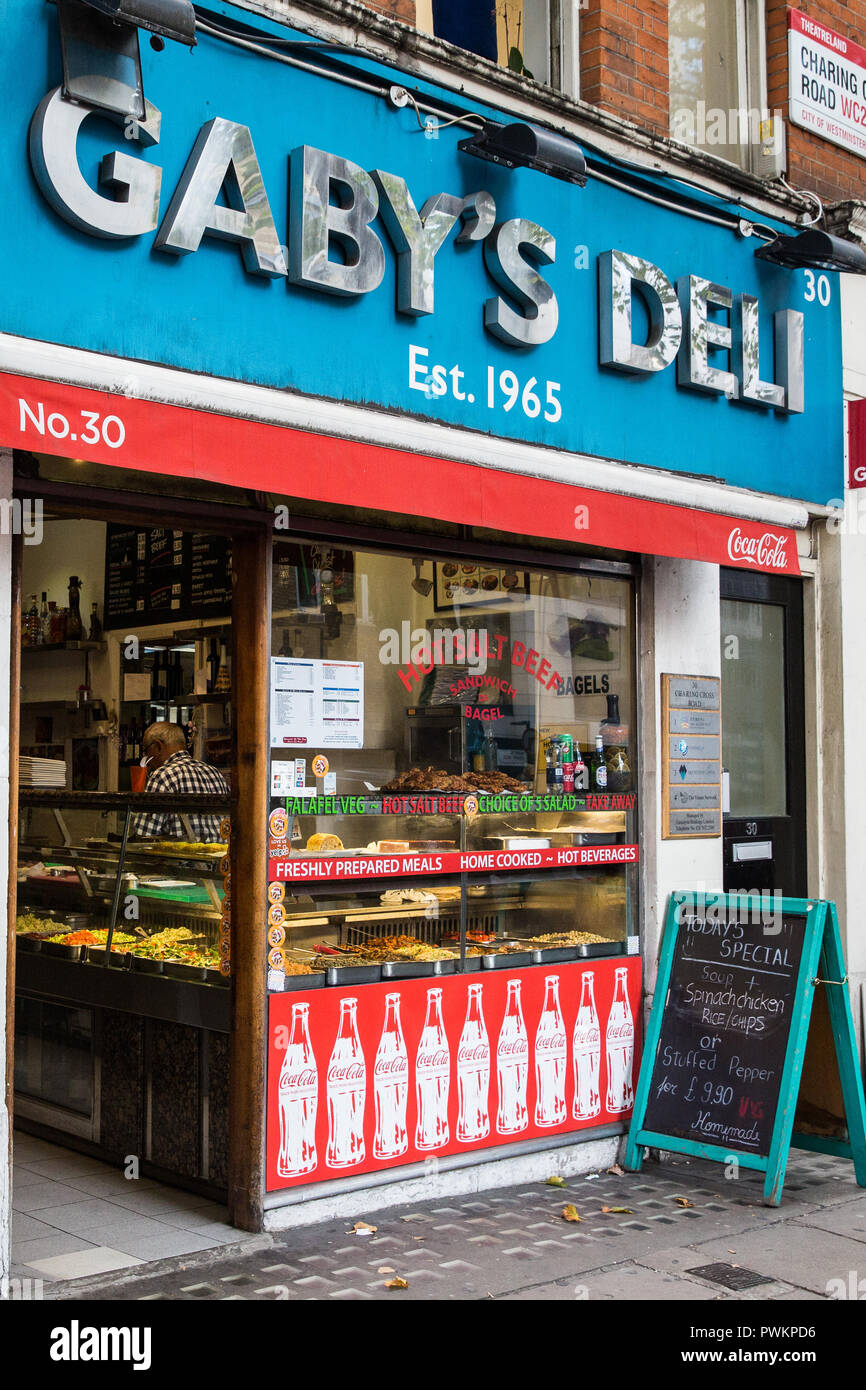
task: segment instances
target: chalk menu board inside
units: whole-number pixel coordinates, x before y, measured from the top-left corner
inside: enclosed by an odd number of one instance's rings
[[[119,525],[108,525],[106,551],[104,628],[108,630],[136,625],[143,626],[173,621],[222,616],[231,611],[231,541],[228,537],[206,533],[190,533],[164,528],[137,530]]]
[[[722,904],[681,915],[642,1129],[764,1157],[769,1154],[792,1018],[806,926],[804,917],[778,913],[778,920],[762,921],[759,913],[743,904]],[[774,905],[770,899],[766,916],[770,917]]]

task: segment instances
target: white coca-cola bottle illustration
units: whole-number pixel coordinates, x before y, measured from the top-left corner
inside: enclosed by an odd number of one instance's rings
[[[457,1139],[462,1142],[472,1142],[486,1137],[490,1130],[489,1107],[490,1047],[482,1010],[482,984],[473,984],[468,987],[467,1014],[460,1040],[457,1059],[458,1107]]]
[[[374,1074],[375,1130],[373,1153],[377,1159],[394,1158],[408,1150],[407,1115],[408,1087],[408,1056],[400,1022],[400,993],[388,993],[385,1000],[385,1021],[375,1060]]]
[[[427,991],[427,1009],[425,1021],[416,1057],[415,1075],[417,1108],[415,1147],[423,1151],[437,1149],[447,1144],[449,1139],[448,1106],[450,1083],[450,1051],[442,1017],[442,988],[432,988]]]
[[[600,1114],[601,1107],[599,1077],[600,1069],[600,1029],[594,996],[594,972],[586,971],[582,977],[582,992],[573,1035],[573,1057],[575,1088],[573,1108],[573,1117],[580,1120],[594,1117]]]
[[[539,1127],[551,1127],[561,1125],[567,1117],[565,1094],[567,1066],[567,1045],[564,1024],[559,1002],[559,976],[552,975],[545,978],[545,994],[543,1007],[535,1039],[536,1102],[535,1111],[535,1124]]]
[[[309,1003],[294,1003],[292,1009],[291,1033],[280,1073],[279,1093],[280,1146],[276,1168],[280,1177],[295,1177],[313,1171],[317,1165],[315,1135],[318,1093],[318,1072],[308,1032]]]
[[[341,998],[340,1003],[340,1017],[338,1031],[328,1068],[327,1085],[329,1136],[326,1160],[329,1167],[340,1168],[352,1166],[362,1162],[365,1156],[365,1147],[363,1127],[366,1092],[366,1067],[357,1027],[357,998]]]
[[[528,1063],[528,1039],[521,1006],[521,981],[508,980],[506,1009],[497,1044],[497,1057],[498,1107],[496,1125],[499,1134],[513,1134],[525,1129],[528,1124],[527,1095]]]
[[[618,967],[616,972],[614,997],[606,1028],[607,1070],[607,1110],[612,1113],[620,1113],[633,1107],[633,1086],[634,1024],[627,992],[627,967]]]

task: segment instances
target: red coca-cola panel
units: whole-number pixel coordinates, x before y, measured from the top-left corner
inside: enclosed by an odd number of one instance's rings
[[[269,997],[267,1128],[267,1189],[272,1190],[421,1162],[429,1159],[590,1128],[630,1118],[639,1060],[638,1035],[641,977],[639,956],[614,958],[286,993]]]

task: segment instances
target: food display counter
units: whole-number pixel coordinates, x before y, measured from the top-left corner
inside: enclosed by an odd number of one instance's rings
[[[635,774],[634,597],[629,575],[559,573],[521,568],[505,590],[498,570],[469,557],[433,563],[433,581],[423,579],[423,563],[403,556],[288,545],[276,541],[271,665],[267,941],[268,1025],[267,1205],[298,1201],[292,1190],[313,1183],[334,1194],[356,1178],[435,1159],[438,1166],[477,1150],[504,1156],[507,1144],[566,1144],[583,1132],[619,1133],[630,1112],[639,1039],[638,812]],[[294,626],[292,596],[301,608],[319,594],[328,627]]]
[[[207,1191],[222,1192],[226,1178],[230,947],[228,943],[228,797],[196,797],[193,809],[218,816],[225,839],[210,843],[136,839],[136,816],[145,811],[190,812],[190,797],[49,791],[22,791],[16,934],[16,1119],[38,1133],[72,1135],[106,1158],[118,1160],[135,1153],[146,1170],[191,1182]]]

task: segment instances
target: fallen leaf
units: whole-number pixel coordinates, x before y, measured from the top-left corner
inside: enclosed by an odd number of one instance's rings
[[[394,1279],[386,1281],[385,1287],[389,1289],[404,1289],[409,1287],[408,1281],[396,1275]]]
[[[377,1274],[391,1274],[395,1273],[394,1267],[386,1266],[382,1266],[377,1269]]]
[[[362,1221],[357,1221],[352,1228],[352,1233],[365,1236],[374,1234],[378,1231],[378,1227],[369,1223]]]
[[[734,1249],[730,1248],[728,1248],[728,1253],[737,1253]]]
[[[546,1181],[546,1185],[550,1185],[555,1187],[562,1188],[566,1187],[567,1185],[564,1179],[559,1176],[550,1176]]]
[[[685,1197],[676,1197],[675,1200],[676,1204],[683,1208],[690,1208],[694,1206],[694,1203]]]
[[[415,1222],[425,1219],[419,1214],[412,1214],[399,1217],[402,1222]]]
[[[413,1236],[413,1240],[417,1241],[422,1242],[426,1239],[424,1236],[420,1236],[416,1235],[417,1236]]]
[[[562,1218],[569,1222],[579,1222],[583,1219],[579,1215],[576,1207],[572,1204],[568,1204],[562,1208]]]
[[[623,1169],[618,1164],[614,1164],[613,1166],[606,1170],[607,1173],[619,1176],[624,1176],[625,1174]]]
[[[606,1214],[632,1214],[631,1209],[617,1206],[613,1207],[603,1206],[601,1211]]]

